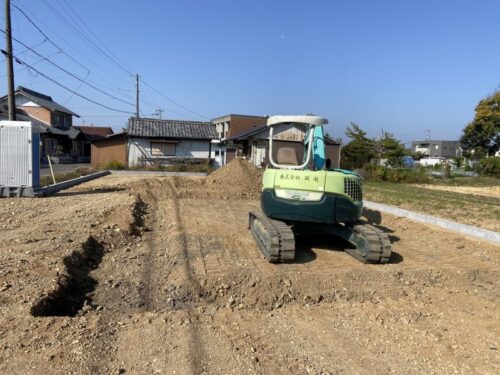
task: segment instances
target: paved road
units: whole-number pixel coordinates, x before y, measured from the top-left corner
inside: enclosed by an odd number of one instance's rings
[[[81,164],[52,164],[53,169],[55,174],[67,173],[75,171],[76,168],[85,167],[90,167],[89,163],[84,164],[80,163]],[[42,177],[51,175],[50,169],[48,165],[41,165],[40,168],[40,176]]]

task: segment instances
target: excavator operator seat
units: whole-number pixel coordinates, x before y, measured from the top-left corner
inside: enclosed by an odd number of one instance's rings
[[[280,147],[277,151],[276,159],[278,164],[287,165],[299,165],[299,159],[297,155],[297,153],[295,149],[291,147]]]

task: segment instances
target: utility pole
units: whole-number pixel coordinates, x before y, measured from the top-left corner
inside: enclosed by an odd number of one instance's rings
[[[431,139],[431,135],[430,134],[431,130],[429,128],[427,131],[427,139],[425,140],[430,141]]]
[[[162,114],[164,111],[163,109],[159,108],[155,111],[154,115],[159,117],[160,121],[162,118]]]
[[[14,81],[13,58],[12,48],[11,25],[10,4],[10,0],[5,0],[5,17],[6,53],[7,75],[8,102],[8,108],[9,120],[14,121],[16,120],[15,95],[14,97]]]
[[[139,85],[139,75],[137,74],[135,75],[136,79],[136,117],[139,118],[139,92],[140,94]]]

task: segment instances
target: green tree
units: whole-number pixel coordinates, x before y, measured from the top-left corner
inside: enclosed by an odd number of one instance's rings
[[[481,100],[475,108],[475,119],[465,127],[461,141],[469,151],[469,155],[474,155],[475,159],[487,155],[492,155],[500,149],[500,90]]]
[[[374,157],[376,156],[374,144],[375,145],[374,141],[366,136],[366,132],[361,129],[356,123],[352,122],[346,131],[346,135],[350,140],[342,149],[341,164],[343,168],[352,169],[361,168],[366,164]]]
[[[375,141],[375,148],[378,159],[387,159],[389,165],[394,166],[403,166],[403,161],[402,157],[405,156],[406,152],[403,143],[397,140],[391,133],[385,132],[382,137]]]

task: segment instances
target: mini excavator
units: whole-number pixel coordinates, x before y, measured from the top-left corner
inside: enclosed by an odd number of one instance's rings
[[[326,159],[326,149],[324,137],[323,126],[328,123],[327,119],[315,116],[270,116],[267,122],[269,129],[269,164],[263,175],[263,185],[261,195],[261,212],[249,212],[249,228],[258,246],[267,260],[272,263],[291,262],[295,259],[295,236],[300,235],[310,235],[325,234],[340,237],[351,245],[346,252],[364,263],[388,263],[391,256],[391,243],[388,235],[379,229],[360,220],[363,208],[362,191],[362,177],[352,171],[330,168],[330,160]],[[305,130],[303,144],[303,155],[298,155],[296,148],[282,146],[273,151],[273,141],[276,133],[293,127]]]

